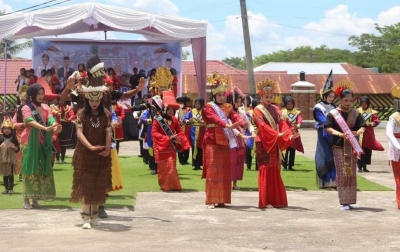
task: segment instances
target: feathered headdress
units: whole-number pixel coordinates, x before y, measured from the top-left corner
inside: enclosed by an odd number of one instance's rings
[[[343,90],[348,89],[353,90],[354,88],[354,83],[352,81],[348,80],[343,80],[334,85],[332,89],[337,96],[340,96]]]
[[[213,72],[213,74],[207,77],[207,85],[211,90],[212,94],[214,95],[220,92],[227,92],[227,83],[228,83],[226,75],[221,75],[217,72]]]
[[[257,85],[258,94],[261,95],[264,93],[272,94],[276,88],[276,83],[271,80],[268,78],[267,78],[264,80],[259,82]]]
[[[333,87],[333,80],[332,73],[333,75],[333,70],[331,70],[322,89],[320,91],[320,95],[322,99],[323,95],[324,94],[331,91]]]

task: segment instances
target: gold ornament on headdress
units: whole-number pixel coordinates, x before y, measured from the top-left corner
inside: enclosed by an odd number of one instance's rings
[[[283,102],[282,96],[279,94],[275,94],[274,98],[272,102],[273,103],[277,105],[281,105]]]
[[[28,89],[28,85],[25,84],[21,86],[18,92],[18,98],[19,96],[21,100],[22,99],[21,96],[21,94],[25,93],[25,98],[26,96],[26,94]]]
[[[22,92],[18,94],[18,96],[20,99],[21,100],[26,100],[27,98],[27,92]]]
[[[89,100],[100,100],[103,98],[103,94],[107,89],[107,87],[103,86],[98,87],[94,87],[90,86],[90,87],[83,86],[82,88],[86,98]]]
[[[207,79],[208,87],[212,88],[211,89],[212,94],[214,95],[220,92],[227,92],[227,82],[228,84],[227,76],[225,75],[221,75],[217,72],[215,70],[212,75],[208,76]]]
[[[257,85],[257,89],[259,94],[266,93],[271,94],[276,88],[276,83],[271,80],[268,78],[264,79],[266,80],[260,81]]]
[[[400,99],[400,89],[399,87],[395,85],[395,87],[394,85],[391,89],[391,95],[396,98],[399,99]]]
[[[171,90],[172,88],[172,83],[174,79],[174,77],[169,69],[165,67],[158,67],[156,71],[155,77],[151,81],[149,91],[155,94],[161,94],[162,91],[167,90]]]
[[[95,66],[90,69],[90,73],[94,76],[92,77],[100,77],[105,75],[104,64],[104,62],[102,62],[95,65]]]
[[[342,80],[335,84],[332,89],[337,96],[340,96],[341,92],[346,89],[354,90],[354,83],[352,81],[348,80]]]
[[[10,119],[4,119],[2,124],[1,127],[2,128],[9,128],[14,129],[14,125],[11,121]]]

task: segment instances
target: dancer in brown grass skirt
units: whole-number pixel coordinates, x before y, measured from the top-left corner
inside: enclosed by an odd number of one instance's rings
[[[100,224],[97,220],[98,209],[100,205],[104,204],[106,199],[105,192],[112,190],[111,169],[111,158],[110,154],[111,138],[112,131],[111,126],[111,115],[109,111],[104,108],[102,100],[104,87],[91,87],[84,88],[86,100],[84,108],[78,111],[76,122],[78,143],[74,152],[72,164],[74,168],[72,192],[70,202],[82,202],[82,207],[83,229],[90,229],[92,224],[95,226]]]

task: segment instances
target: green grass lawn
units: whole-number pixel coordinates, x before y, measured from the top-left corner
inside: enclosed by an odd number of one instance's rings
[[[159,188],[156,175],[151,175],[147,165],[145,165],[139,157],[120,157],[123,177],[123,189],[119,191],[111,193],[107,202],[107,207],[115,208],[130,207],[134,205],[137,192],[159,192]],[[69,197],[71,192],[72,176],[72,168],[70,164],[71,158],[66,158],[67,164],[55,164],[54,173],[57,195],[56,200],[40,201],[41,204],[47,208],[79,208],[80,204],[74,204],[69,202]],[[315,166],[314,161],[299,156],[295,158],[297,163],[296,170],[291,172],[283,171],[282,176],[287,190],[318,190],[316,182]],[[194,171],[190,165],[182,166],[178,164],[178,170],[181,182],[184,192],[189,192],[204,191],[204,180],[200,180],[202,171]],[[22,208],[23,201],[21,191],[22,183],[17,181],[14,189],[15,195],[4,195],[0,194],[0,209],[18,208]],[[237,182],[242,191],[257,191],[258,172],[254,170],[254,165],[253,170],[244,172],[244,180]],[[386,191],[390,189],[367,180],[358,175],[358,188],[362,191]]]

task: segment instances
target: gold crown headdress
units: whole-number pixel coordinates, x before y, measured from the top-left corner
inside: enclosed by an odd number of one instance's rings
[[[89,100],[100,100],[103,98],[103,94],[107,89],[107,87],[103,86],[96,87],[90,86],[89,87],[83,86],[82,88],[86,98]]]
[[[264,79],[266,80],[261,81],[257,84],[257,88],[259,95],[264,94],[262,93],[272,94],[276,88],[276,83],[271,80],[268,78]]]
[[[273,103],[277,105],[281,105],[283,101],[281,94],[275,94],[273,101],[270,103]]]
[[[348,80],[342,80],[335,84],[332,89],[337,96],[340,96],[342,91],[346,89],[354,90],[354,83],[352,81]]]
[[[394,85],[391,89],[391,95],[396,98],[399,99],[400,99],[400,88],[396,85]]]
[[[150,85],[150,91],[155,94],[161,94],[162,91],[172,89],[172,83],[174,79],[174,77],[171,72],[171,70],[165,67],[160,67],[158,68],[157,68],[155,76]]]
[[[14,125],[9,118],[5,119],[4,118],[2,125],[1,124],[1,129],[5,128],[9,128],[14,129]]]
[[[24,92],[25,94],[25,100],[26,98],[27,91],[28,89],[28,85],[22,85],[18,91],[18,96],[21,100],[22,99],[24,98],[21,98],[21,96]]]
[[[105,75],[104,64],[104,62],[100,62],[90,69],[90,73],[94,76],[92,77],[100,77]]]
[[[214,74],[208,76],[207,79],[208,87],[212,88],[211,89],[212,94],[214,95],[220,92],[227,92],[227,82],[228,84],[227,76],[225,75],[221,75],[217,72],[216,71],[212,73]]]

